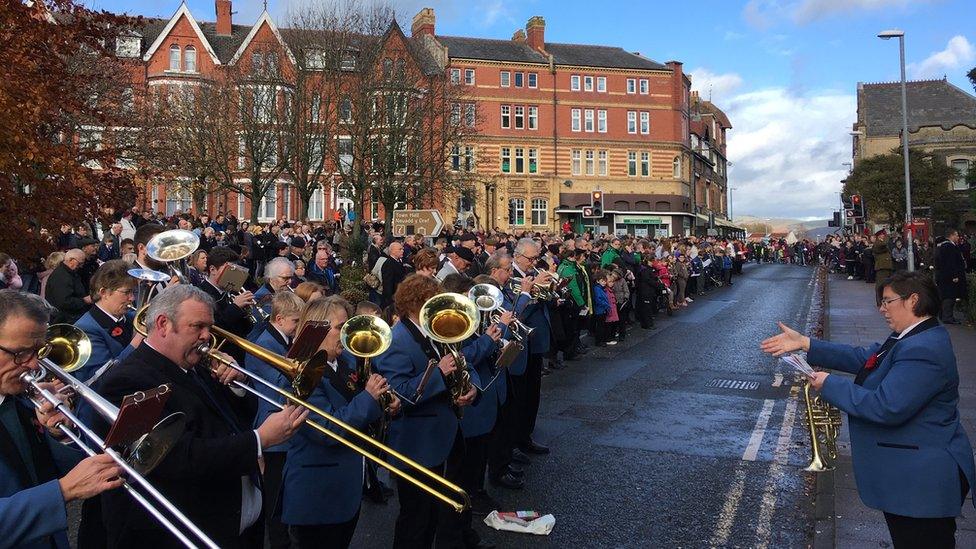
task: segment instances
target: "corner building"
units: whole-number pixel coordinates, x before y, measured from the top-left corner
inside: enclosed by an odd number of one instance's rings
[[[689,146],[689,80],[676,60],[663,64],[617,47],[553,43],[545,41],[545,20],[534,16],[509,41],[437,35],[434,10],[426,7],[413,18],[411,32],[445,68],[452,80],[464,86],[477,114],[477,137],[462,146],[454,169],[472,169],[478,172],[472,195],[458,199],[457,210],[470,210],[480,225],[518,231],[558,229],[567,219],[575,229],[591,226],[603,232],[639,235],[692,234],[696,228],[690,171],[693,154]],[[598,189],[604,192],[604,218],[582,219],[582,208],[590,204],[590,191]]]

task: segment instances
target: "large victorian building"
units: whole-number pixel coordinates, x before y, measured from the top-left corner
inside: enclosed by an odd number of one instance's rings
[[[463,120],[474,122],[475,130],[450,155],[451,170],[471,172],[469,189],[436,205],[448,219],[473,219],[480,227],[522,230],[550,230],[569,220],[575,227],[592,226],[601,231],[645,235],[706,233],[706,229],[731,230],[727,217],[725,133],[732,125],[716,106],[690,97],[690,80],[677,61],[661,63],[617,47],[554,43],[545,41],[545,20],[535,16],[508,41],[438,35],[433,10],[426,7],[414,17],[409,38],[394,24],[384,37],[391,49],[402,51],[409,64],[433,78],[443,78],[464,89]],[[279,30],[266,12],[251,26],[233,25],[230,0],[216,0],[216,22],[196,22],[184,3],[170,19],[149,19],[133,36],[119,41],[118,55],[131,58],[134,86],[188,86],[252,56],[268,46],[280,47],[290,59],[288,28]],[[173,182],[147,181],[143,206],[170,213],[192,209],[190,194]],[[261,201],[259,220],[301,217],[297,197],[284,175]],[[327,173],[309,208],[310,220],[330,219],[336,209],[358,207]],[[250,203],[245,196],[221,191],[208,197],[207,211],[231,211],[248,218]],[[582,219],[582,208],[589,205],[592,189],[604,191],[604,218]],[[376,205],[361,205],[366,217],[383,216]]]
[[[951,219],[934,220],[937,235],[948,225],[958,226],[970,232],[976,231],[976,215],[971,206],[970,193],[974,192],[967,181],[967,176],[976,158],[976,97],[953,85],[945,79],[907,82],[909,147],[922,150],[957,170],[958,176],[950,183],[953,199]],[[901,146],[902,119],[900,82],[887,83],[859,83],[857,90],[857,121],[853,127],[853,158],[855,166],[863,159],[892,152]],[[916,211],[917,216],[926,212]],[[924,207],[934,205],[915,204]]]

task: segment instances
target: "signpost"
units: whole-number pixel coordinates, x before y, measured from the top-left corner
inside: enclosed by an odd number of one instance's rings
[[[398,237],[419,234],[428,237],[437,237],[440,233],[444,225],[443,220],[438,210],[396,210],[393,212],[392,227],[392,234]]]

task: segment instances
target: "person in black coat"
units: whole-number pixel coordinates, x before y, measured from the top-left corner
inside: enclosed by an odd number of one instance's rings
[[[85,253],[78,249],[72,249],[65,253],[64,261],[56,267],[46,281],[45,296],[49,303],[58,310],[52,314],[52,323],[68,323],[72,324],[88,311],[92,303],[92,299],[85,289],[79,274],[79,270],[85,261]]]
[[[236,294],[229,294],[217,286],[223,273],[234,263],[239,260],[239,255],[227,247],[216,247],[211,250],[207,257],[207,276],[198,286],[215,301],[215,321],[216,325],[242,338],[246,338],[253,328],[253,322],[251,318],[251,308],[255,306],[255,300],[252,292],[245,290]],[[244,351],[235,345],[228,344],[223,349],[243,365],[244,357]]]
[[[406,271],[402,262],[403,250],[403,245],[399,242],[394,242],[389,245],[386,256],[386,260],[381,267],[382,289],[380,306],[385,307],[393,303],[393,298],[397,288],[406,275]]]
[[[967,285],[965,272],[966,268],[966,263],[958,244],[960,240],[960,236],[957,230],[953,229],[947,232],[947,239],[938,245],[935,256],[936,280],[942,301],[941,315],[941,322],[948,324],[959,323],[954,318],[955,300],[960,299],[965,299],[967,295]]]
[[[163,414],[184,413],[186,429],[165,458],[147,477],[150,482],[222,548],[263,547],[259,461],[262,449],[284,442],[302,425],[308,413],[291,406],[271,415],[254,431],[249,428],[256,409],[254,398],[228,384],[246,377],[237,371],[222,365],[210,371],[197,349],[210,339],[209,327],[213,321],[213,301],[203,290],[182,284],[166,288],[154,298],[146,315],[149,333],[144,342],[123,361],[106,372],[97,383],[98,392],[115,405],[120,405],[125,396],[168,384],[171,389]],[[106,525],[109,547],[183,547],[180,543],[122,490],[103,493],[103,515]],[[96,419],[96,430],[104,433],[110,427]]]
[[[641,267],[637,277],[637,316],[643,329],[649,329],[653,328],[658,296],[664,288],[655,268],[651,266],[651,262],[654,258],[653,253],[644,258],[644,263]]]

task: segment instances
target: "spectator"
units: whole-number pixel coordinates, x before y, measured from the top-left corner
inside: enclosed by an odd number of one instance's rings
[[[87,311],[92,303],[92,299],[85,289],[80,277],[79,271],[84,262],[85,254],[79,249],[75,248],[67,251],[61,264],[56,267],[47,279],[45,287],[45,296],[49,303],[57,309],[52,315],[52,323],[66,323],[73,324]]]

